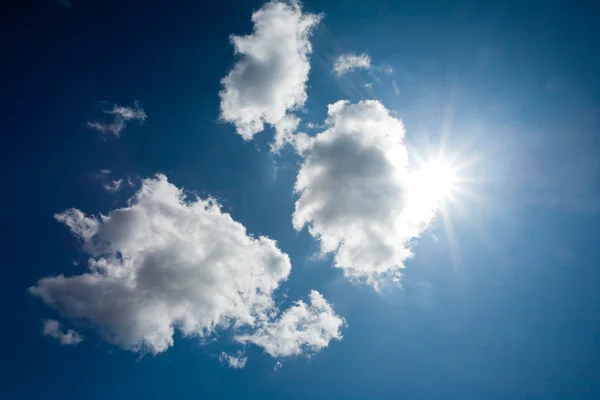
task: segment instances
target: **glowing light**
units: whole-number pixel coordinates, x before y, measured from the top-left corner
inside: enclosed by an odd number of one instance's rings
[[[440,159],[430,160],[423,162],[415,172],[411,174],[409,193],[412,201],[423,207],[437,209],[442,207],[447,200],[452,200],[453,196],[458,189],[458,180],[457,170],[450,162]]]

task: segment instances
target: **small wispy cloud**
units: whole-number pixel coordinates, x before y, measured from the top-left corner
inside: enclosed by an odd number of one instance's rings
[[[83,337],[77,332],[73,330],[68,330],[67,332],[63,332],[60,324],[57,320],[47,319],[43,321],[43,327],[42,334],[46,336],[52,337],[56,339],[63,345],[76,345],[82,341]]]
[[[326,127],[326,123],[318,123],[312,122],[308,122],[304,124],[304,129],[314,130],[315,129],[322,129]]]
[[[279,361],[277,361],[274,366],[274,371],[276,372],[282,368],[283,366],[283,364]]]
[[[127,107],[116,105],[114,105],[112,109],[103,111],[106,114],[112,116],[112,121],[107,123],[98,121],[88,121],[87,126],[102,133],[111,133],[118,137],[119,137],[122,131],[126,128],[128,121],[135,120],[143,123],[148,116],[140,106],[138,102],[135,102],[133,107]]]
[[[384,64],[378,69],[380,70],[387,75],[391,75],[394,73],[394,69],[390,66],[386,64]]]
[[[400,95],[400,91],[396,81],[394,80],[392,80],[392,87],[394,91],[394,92],[396,95]]]
[[[118,180],[113,180],[108,183],[104,184],[103,187],[106,191],[112,192],[116,192],[119,191],[124,181],[123,179],[116,179]]]
[[[127,181],[123,178],[114,179],[110,179],[109,175],[113,172],[109,169],[100,169],[99,173],[94,177],[101,182],[103,189],[109,192],[115,193],[122,189],[125,184],[131,187],[135,186],[132,180],[131,177],[127,177]]]
[[[244,368],[246,364],[248,359],[242,351],[238,351],[236,356],[232,355],[222,352],[219,357],[219,360],[222,364],[227,366],[232,369],[240,369]]]
[[[350,72],[356,69],[371,69],[371,60],[368,55],[363,53],[358,55],[353,53],[346,53],[337,57],[335,61],[334,60],[333,70],[338,76],[342,76],[348,72]]]

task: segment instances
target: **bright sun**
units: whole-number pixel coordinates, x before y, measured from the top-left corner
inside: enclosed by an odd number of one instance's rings
[[[414,200],[425,206],[435,208],[442,207],[447,200],[451,200],[457,189],[458,180],[457,169],[449,162],[439,159],[429,160],[420,164],[418,168],[411,176],[411,186],[410,190]]]

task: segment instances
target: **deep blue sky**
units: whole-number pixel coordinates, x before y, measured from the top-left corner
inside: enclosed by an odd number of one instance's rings
[[[258,399],[592,399],[600,397],[600,278],[598,249],[600,198],[600,61],[598,11],[590,2],[476,1],[305,1],[305,10],[325,13],[323,24],[315,31],[305,121],[321,122],[329,102],[378,98],[405,121],[408,141],[418,148],[446,137],[448,148],[479,160],[469,189],[474,195],[449,208],[458,244],[453,252],[439,219],[414,247],[415,258],[408,262],[402,290],[392,289],[377,293],[367,286],[352,285],[326,261],[308,258],[319,248],[305,230],[296,234],[291,223],[298,158],[288,148],[279,157],[268,153],[272,132],[261,133],[254,142],[244,142],[230,125],[218,121],[220,81],[235,60],[227,36],[251,32],[250,15],[262,1],[72,1],[72,8],[42,0],[6,5],[2,53],[2,190],[1,204],[3,275],[0,294],[3,305],[1,397],[10,399],[105,398]],[[303,297],[310,288],[321,291],[348,323],[342,342],[334,342],[312,358],[285,359],[283,369],[273,373],[274,360],[255,348],[248,349],[249,363],[244,370],[228,370],[215,359],[225,345],[218,343],[203,346],[182,338],[167,353],[143,358],[92,338],[75,347],[62,347],[54,340],[40,335],[40,318],[56,318],[51,309],[25,292],[42,276],[79,273],[72,261],[80,256],[73,236],[51,216],[71,206],[94,214],[121,206],[133,192],[106,193],[95,176],[101,168],[109,168],[119,176],[149,176],[162,171],[175,185],[218,197],[227,210],[251,232],[272,236],[292,259],[293,271],[284,288],[292,299]],[[85,128],[86,121],[97,116],[99,101],[128,105],[139,99],[149,117],[142,126],[132,123],[119,141]],[[340,79],[331,74],[331,62],[342,51],[368,52],[376,65],[393,67],[393,76],[381,74],[371,93],[359,88],[369,76],[362,73]],[[391,81],[396,80],[401,95],[394,94]]]

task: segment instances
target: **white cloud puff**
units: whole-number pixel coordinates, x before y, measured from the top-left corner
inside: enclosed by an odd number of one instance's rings
[[[122,131],[126,128],[128,121],[135,120],[140,122],[144,122],[147,116],[143,109],[140,106],[138,102],[134,102],[134,107],[125,107],[117,105],[114,105],[112,109],[103,111],[104,113],[111,116],[112,121],[108,122],[90,121],[87,122],[88,127],[96,130],[102,133],[111,133],[118,137],[120,136]]]
[[[79,210],[71,209],[56,215],[56,219],[65,224],[82,243],[83,250],[90,254],[89,271],[81,275],[66,277],[62,275],[42,279],[29,290],[67,318],[85,320],[92,324],[108,342],[136,351],[162,352],[172,345],[174,330],[179,329],[184,335],[202,338],[221,327],[262,324],[273,310],[272,294],[282,280],[286,280],[291,268],[289,257],[278,249],[274,241],[262,236],[256,238],[247,234],[245,227],[223,212],[214,200],[197,198],[188,201],[181,190],[168,182],[166,176],[158,175],[153,179],[144,180],[141,188],[129,201],[129,205],[101,216],[87,216]]]
[[[59,322],[51,319],[47,319],[43,321],[43,327],[42,334],[56,339],[63,345],[76,345],[80,343],[84,338],[77,332],[73,330],[69,330],[64,333]]]
[[[312,49],[309,38],[313,29],[321,19],[319,15],[303,13],[298,1],[283,2],[273,1],[267,3],[252,15],[254,29],[252,34],[244,36],[232,35],[230,39],[239,58],[229,73],[221,81],[223,88],[219,94],[221,101],[221,119],[234,124],[238,133],[246,140],[251,140],[253,136],[263,130],[265,123],[274,126],[277,132],[275,150],[285,142],[284,138],[295,129],[299,121],[295,116],[289,115],[288,111],[297,109],[303,106],[307,98],[306,85],[310,68],[309,57]]]
[[[340,329],[345,323],[344,319],[337,315],[331,306],[318,291],[312,290],[310,294],[309,304],[299,301],[281,314],[277,320],[264,325],[251,335],[237,336],[236,340],[242,343],[252,343],[263,347],[268,354],[274,357],[281,357],[304,354],[310,355],[319,351],[328,345],[331,340],[342,340]]]
[[[57,220],[67,226],[81,242],[82,249],[90,255],[87,273],[68,277],[61,275],[42,279],[29,290],[66,318],[85,321],[96,329],[106,341],[134,351],[158,353],[167,350],[173,343],[173,334],[177,328],[186,336],[203,339],[219,328],[248,333],[258,339],[238,340],[263,346],[269,354],[296,354],[303,349],[318,351],[332,339],[340,339],[338,329],[340,318],[335,315],[330,305],[316,291],[311,294],[312,306],[308,307],[302,302],[283,312],[277,321],[278,311],[274,304],[273,293],[292,271],[289,257],[278,249],[275,241],[262,236],[254,237],[248,234],[245,227],[223,212],[216,200],[197,198],[189,199],[162,174],[143,181],[140,189],[129,201],[127,207],[114,210],[107,215],[89,216],[76,209],[70,209],[54,216]],[[225,361],[233,368],[242,368],[246,359],[241,353],[236,356],[222,355],[221,361]],[[303,319],[302,324],[291,325],[293,315]],[[293,345],[287,342],[289,333],[297,337]],[[272,351],[281,348],[292,350]]]
[[[103,187],[106,191],[113,192],[118,192],[120,189],[124,180],[122,179],[116,179],[118,180],[113,180],[109,182],[104,184]]]
[[[383,105],[376,101],[362,101],[355,104],[341,101],[329,106],[326,130],[313,137],[298,134],[295,139],[296,147],[303,158],[294,189],[299,195],[293,215],[293,224],[296,230],[301,230],[306,224],[311,235],[319,240],[322,253],[335,253],[334,265],[342,269],[347,278],[365,282],[377,287],[383,278],[399,278],[403,262],[412,255],[410,248],[411,241],[422,233],[436,214],[428,205],[420,203],[416,197],[408,195],[410,180],[407,167],[407,151],[404,141],[404,128],[402,122],[391,115]]]
[[[244,368],[248,360],[248,356],[245,356],[243,352],[239,351],[236,356],[222,352],[219,357],[219,361],[223,364],[227,366],[232,369],[240,369]]]
[[[371,58],[366,54],[362,54],[346,53],[337,57],[334,62],[333,66],[333,70],[338,76],[342,76],[348,72],[350,72],[356,69],[371,69]]]

